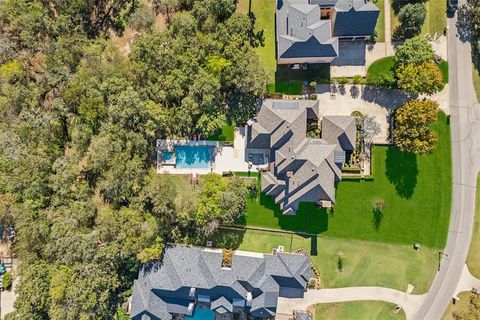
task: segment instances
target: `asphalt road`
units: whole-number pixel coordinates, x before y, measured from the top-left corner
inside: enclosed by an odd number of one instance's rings
[[[452,210],[447,244],[443,253],[448,256],[441,254],[441,267],[424,302],[413,319],[420,320],[436,320],[440,319],[455,293],[462,274],[468,252],[471,239],[474,216],[476,185],[476,179],[479,167],[479,152],[478,148],[480,139],[480,114],[473,86],[472,78],[471,49],[469,43],[461,41],[457,34],[456,17],[449,19],[448,45],[449,81],[451,120],[452,156],[453,166],[453,187]],[[459,5],[464,4],[466,0],[460,0]]]

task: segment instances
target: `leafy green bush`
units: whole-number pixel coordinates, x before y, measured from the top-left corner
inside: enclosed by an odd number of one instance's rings
[[[342,78],[338,78],[337,80],[339,84],[346,84],[348,83],[348,79],[344,77],[340,77]]]
[[[10,272],[6,272],[3,276],[3,280],[2,284],[4,289],[6,290],[10,290],[12,286],[13,280],[12,274]]]
[[[309,97],[310,100],[317,100],[317,94],[310,94]]]
[[[353,84],[358,85],[364,84],[365,83],[365,79],[360,75],[355,75],[353,78]]]

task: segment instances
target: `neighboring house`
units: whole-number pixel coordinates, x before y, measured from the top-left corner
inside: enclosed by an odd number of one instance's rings
[[[152,266],[148,265],[143,267],[134,283],[130,311],[131,319],[136,320],[166,320],[179,318],[213,320],[215,314],[224,314],[229,313],[246,315],[257,318],[269,318],[275,316],[278,297],[301,298],[306,290],[311,271],[309,257],[303,255],[282,253],[272,254],[263,254],[235,251],[231,257],[229,268],[224,266],[224,252],[220,250],[192,247],[171,246],[166,248],[161,264]]]
[[[356,145],[356,127],[355,118],[351,116],[323,116],[321,120],[321,138],[307,138],[307,122],[320,122],[319,101],[299,100],[265,100],[256,117],[248,122],[246,128],[246,153],[250,159],[255,153],[269,153],[270,169],[262,174],[262,191],[274,198],[275,203],[279,204],[284,214],[295,214],[301,202],[315,202],[321,205],[331,205],[335,200],[335,183],[341,179],[341,170],[344,163],[348,161]]]
[[[322,63],[329,63],[339,55],[339,41],[364,40],[374,34],[379,12],[378,6],[367,0],[277,0],[276,23],[277,58],[279,64]]]

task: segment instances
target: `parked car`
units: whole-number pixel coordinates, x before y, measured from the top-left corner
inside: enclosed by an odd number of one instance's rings
[[[4,263],[2,262],[0,262],[0,276],[3,276],[6,272],[6,268]]]
[[[458,0],[447,0],[447,13],[453,15],[457,9],[458,7]]]

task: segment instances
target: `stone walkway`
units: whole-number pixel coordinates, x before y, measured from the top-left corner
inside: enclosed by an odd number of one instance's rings
[[[387,288],[379,287],[350,287],[348,288],[327,289],[313,290],[308,290],[305,294],[304,298],[297,299],[279,298],[278,303],[277,313],[284,314],[292,314],[294,310],[304,310],[311,305],[321,303],[328,303],[369,300],[390,302],[401,307],[405,312],[407,319],[411,319],[415,314],[427,295],[413,295]]]
[[[471,291],[473,287],[480,291],[480,280],[476,278],[470,273],[466,264],[465,264],[460,281],[459,282],[456,290],[455,295],[458,295],[460,292]]]

